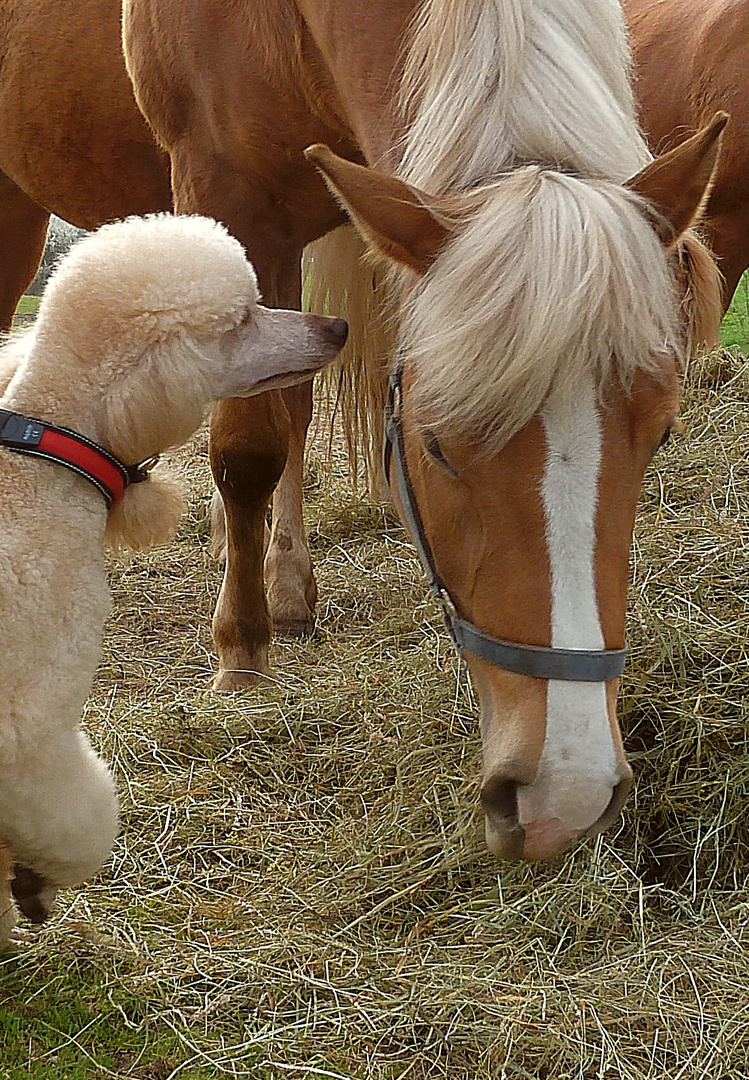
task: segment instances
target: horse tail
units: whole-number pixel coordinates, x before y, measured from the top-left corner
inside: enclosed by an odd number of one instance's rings
[[[355,483],[362,472],[371,493],[380,498],[384,493],[381,460],[384,409],[390,360],[394,350],[395,328],[393,293],[385,273],[367,257],[365,245],[351,225],[338,228],[305,248],[303,264],[303,293],[305,309],[319,313],[345,317],[349,324],[349,338],[339,358],[327,369],[324,379],[331,426],[337,417],[341,420],[348,452],[351,474]]]
[[[681,237],[678,253],[679,261],[686,278],[687,287],[684,304],[691,346],[697,350],[714,348],[719,342],[719,332],[724,311],[723,298],[723,279],[712,252],[697,232],[690,230]]]

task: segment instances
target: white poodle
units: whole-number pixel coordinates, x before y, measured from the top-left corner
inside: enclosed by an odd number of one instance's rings
[[[100,655],[100,639],[110,603],[104,560],[104,545],[144,548],[172,538],[181,508],[180,494],[164,468],[126,469],[186,440],[198,427],[211,403],[220,398],[247,395],[301,381],[334,357],[345,341],[346,323],[340,320],[260,307],[255,274],[240,244],[221,226],[207,218],[160,215],[110,224],[75,245],[48,284],[33,329],[10,338],[0,355],[0,521],[0,631],[4,656],[0,671],[0,938],[7,938],[14,920],[10,885],[21,910],[34,921],[43,921],[57,888],[77,884],[96,872],[109,855],[118,829],[118,807],[112,775],[78,725]]]

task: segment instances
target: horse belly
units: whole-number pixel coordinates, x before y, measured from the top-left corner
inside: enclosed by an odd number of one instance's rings
[[[0,170],[35,202],[81,227],[92,228],[108,219],[169,208],[171,200],[168,167],[134,101],[121,52],[119,4],[114,0],[83,0],[66,7],[63,24],[57,0],[20,1],[0,26]]]

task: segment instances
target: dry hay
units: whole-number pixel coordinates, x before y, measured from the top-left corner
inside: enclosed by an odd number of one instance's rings
[[[142,1048],[130,1058],[85,1075],[142,1077],[160,1031],[176,1032],[182,1049],[162,1065],[159,1077],[496,1078],[542,1080],[619,1077],[635,1080],[749,1076],[747,917],[746,599],[749,478],[748,372],[744,362],[719,353],[694,369],[684,411],[686,434],[659,456],[649,475],[638,528],[623,711],[639,783],[620,829],[548,868],[497,865],[484,851],[476,805],[479,750],[474,701],[445,638],[405,535],[390,513],[349,495],[339,462],[330,470],[318,440],[306,481],[310,534],[322,599],[314,638],[276,645],[277,683],[253,694],[213,699],[206,690],[213,667],[208,624],[220,577],[206,555],[209,489],[203,437],[183,456],[194,493],[178,542],[156,555],[113,566],[115,608],[86,724],[117,772],[123,803],[123,832],[111,867],[86,888],[65,894],[60,916],[0,971],[19,1002],[76,975],[100,995],[110,1022]],[[86,1062],[86,1034],[76,1041]]]

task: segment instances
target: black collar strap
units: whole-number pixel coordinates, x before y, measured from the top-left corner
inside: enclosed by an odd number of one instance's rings
[[[459,616],[447,589],[439,576],[425,532],[408,471],[402,424],[402,385],[403,361],[399,358],[390,380],[385,415],[384,470],[388,483],[391,465],[395,468],[395,480],[403,508],[406,523],[428,579],[431,591],[442,607],[445,624],[459,655],[468,650],[494,666],[520,674],[550,680],[601,682],[616,679],[621,675],[625,665],[626,649],[598,650],[572,650],[521,644],[492,637]]]
[[[97,488],[110,508],[121,499],[128,485],[145,481],[159,458],[152,458],[133,466],[125,465],[117,457],[79,433],[4,409],[0,409],[0,445],[11,451],[56,462],[84,477]]]

